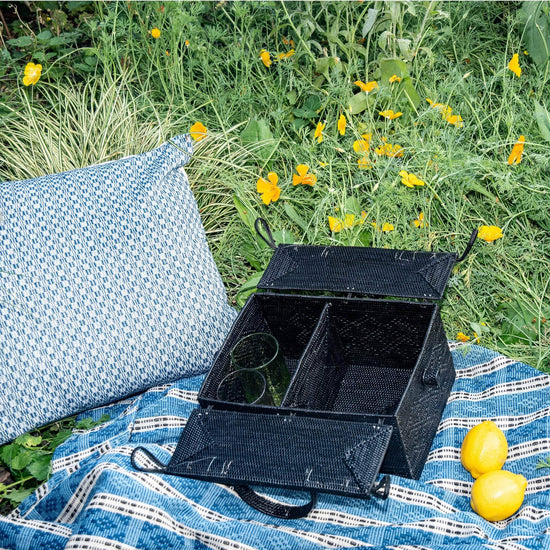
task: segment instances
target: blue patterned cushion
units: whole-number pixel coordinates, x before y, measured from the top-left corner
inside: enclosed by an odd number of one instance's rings
[[[193,152],[189,136],[180,136],[148,153],[69,172],[24,181],[0,183],[0,444],[28,430],[65,416],[136,393],[154,385],[205,372],[236,315],[228,305],[223,285],[207,244],[199,213],[183,167]]]

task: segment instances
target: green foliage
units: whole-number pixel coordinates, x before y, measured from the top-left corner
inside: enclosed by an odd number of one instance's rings
[[[524,1],[521,10],[520,15],[524,23],[523,37],[529,53],[536,65],[540,68],[544,68],[550,59],[550,4],[546,1],[540,0],[538,1]]]
[[[11,443],[0,447],[0,466],[5,466],[9,471],[11,479],[7,484],[0,483],[0,508],[4,507],[6,503],[17,505],[33,492],[40,483],[47,480],[51,473],[51,461],[54,449],[71,436],[75,430],[88,430],[109,420],[109,416],[105,415],[95,422],[92,418],[85,418],[77,422],[74,418],[63,420],[18,437]]]

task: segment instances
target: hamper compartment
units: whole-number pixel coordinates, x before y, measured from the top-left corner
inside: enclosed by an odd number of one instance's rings
[[[344,300],[332,299],[327,313],[319,323],[286,396],[283,406],[300,409],[369,415],[392,415],[396,412],[423,350],[436,308],[434,304],[393,301],[359,300]]]
[[[199,402],[209,405],[215,405],[222,402],[217,398],[217,389],[223,378],[233,370],[230,358],[231,350],[240,339],[252,333],[265,332],[274,336],[278,342],[291,376],[292,377],[318,323],[326,303],[326,299],[322,298],[308,300],[304,302],[297,300],[295,296],[287,295],[253,294],[241,312],[216,358],[199,394]],[[231,408],[254,407],[259,405],[231,403]]]

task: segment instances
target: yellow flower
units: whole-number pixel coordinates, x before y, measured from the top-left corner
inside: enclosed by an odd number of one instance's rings
[[[403,157],[403,148],[399,145],[395,144],[395,145],[389,144],[391,143],[386,143],[386,138],[382,138],[383,144],[375,149],[376,154],[380,156],[397,157]]]
[[[425,182],[421,180],[415,175],[411,173],[406,172],[405,170],[400,170],[399,174],[402,178],[402,183],[406,186],[410,188],[414,188],[414,186],[424,186]]]
[[[377,82],[375,81],[371,81],[367,83],[358,80],[353,83],[358,86],[362,91],[369,93],[374,90],[374,89],[379,87]]]
[[[157,39],[160,37],[161,33],[161,31],[157,28],[156,27],[151,30],[151,34],[153,38]]]
[[[260,53],[260,56],[261,60],[266,67],[270,67],[272,63],[270,54],[267,50],[263,49],[262,49]]]
[[[280,198],[281,189],[277,186],[278,180],[278,175],[274,172],[269,172],[267,176],[267,180],[263,178],[259,178],[257,182],[257,192],[262,195],[262,200],[267,206],[271,202],[275,202]]]
[[[486,226],[484,225],[479,227],[477,237],[488,242],[492,242],[504,236],[503,235],[502,231],[499,227],[495,226]]]
[[[458,332],[457,336],[457,340],[462,341],[460,342],[465,342],[471,339],[470,338],[470,337],[466,335],[462,332]]]
[[[360,169],[370,169],[374,168],[368,156],[362,156],[364,157],[360,157],[357,161],[359,170]]]
[[[347,122],[346,118],[344,114],[341,114],[338,120],[337,127],[339,132],[341,136],[345,135]]]
[[[293,174],[293,185],[295,186],[299,184],[308,185],[313,186],[317,180],[316,176],[312,173],[308,173],[310,167],[302,164],[297,166],[296,170],[297,170],[298,174]]]
[[[344,229],[352,228],[355,224],[355,216],[352,214],[346,214],[343,220],[328,215],[328,219],[330,230],[335,233],[339,232]]]
[[[420,212],[417,219],[413,220],[413,224],[418,228],[423,228],[428,226],[428,223],[424,221],[424,213],[422,212]]]
[[[522,134],[518,139],[515,145],[513,146],[511,154],[509,155],[508,162],[509,165],[515,164],[519,164],[521,161],[524,148],[525,138]]]
[[[314,139],[317,139],[317,142],[320,143],[323,141],[323,136],[322,132],[327,124],[319,122],[316,127],[314,135]]]
[[[184,44],[185,44],[186,47],[189,47],[190,43],[189,40],[185,40]]]
[[[401,77],[400,77],[395,74],[389,78],[389,81],[390,83],[399,82],[401,81]]]
[[[389,232],[394,230],[395,229],[393,225],[389,223],[384,223],[381,230],[383,232]]]
[[[190,130],[190,134],[192,138],[196,141],[199,141],[205,138],[207,133],[207,129],[201,122],[197,122],[191,126]]]
[[[372,133],[367,134],[361,134],[362,139],[354,141],[353,146],[354,151],[361,154],[368,153],[370,145],[370,141],[372,137]]]
[[[447,122],[457,127],[458,128],[462,128],[463,126],[463,118],[458,115],[453,115],[449,114],[446,118]]]
[[[521,69],[519,65],[519,56],[516,52],[516,54],[514,54],[508,65],[508,68],[518,77],[522,76],[521,75]]]
[[[394,111],[392,110],[385,110],[380,112],[379,111],[379,115],[387,119],[392,120],[401,116],[404,113],[400,112],[394,113]]]
[[[444,118],[451,116],[452,109],[451,109],[449,105],[444,104],[440,103],[435,103],[430,99],[426,98],[427,102],[429,103],[431,107],[440,112]]]
[[[293,49],[292,49],[285,53],[280,53],[277,55],[277,59],[280,61],[291,57],[295,54],[295,50]]]
[[[318,161],[320,166],[324,168],[324,167],[328,166],[328,163],[320,161]]]
[[[42,65],[38,64],[31,63],[27,63],[24,70],[23,85],[27,86],[36,84],[40,78],[42,69]]]

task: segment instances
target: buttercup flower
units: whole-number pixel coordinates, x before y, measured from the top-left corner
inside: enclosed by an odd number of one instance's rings
[[[458,128],[462,128],[464,124],[463,123],[463,118],[458,115],[451,115],[449,114],[446,118],[447,122],[457,127]]]
[[[380,156],[397,157],[403,157],[403,148],[399,145],[395,144],[395,145],[389,144],[391,143],[386,143],[386,138],[382,138],[383,144],[375,149],[376,154]]]
[[[201,122],[197,122],[191,126],[190,130],[190,134],[192,138],[196,141],[199,141],[205,138],[207,133],[207,129]]]
[[[503,235],[502,231],[499,227],[495,226],[486,226],[484,225],[478,228],[478,233],[477,237],[488,242],[492,242],[504,236]]]
[[[277,186],[278,182],[278,175],[274,172],[269,172],[267,176],[267,180],[263,178],[259,178],[257,182],[257,192],[261,194],[262,200],[267,206],[271,202],[275,202],[280,198],[281,189]]]
[[[270,54],[267,50],[263,49],[262,49],[260,53],[260,56],[261,60],[266,67],[270,67],[272,63]]]
[[[161,33],[161,31],[157,28],[156,27],[151,30],[151,34],[153,38],[157,39],[160,37]]]
[[[23,85],[27,86],[36,84],[40,78],[42,69],[42,65],[38,64],[31,63],[27,63],[24,70]]]
[[[293,49],[292,49],[285,53],[280,53],[277,55],[277,59],[280,61],[288,58],[293,56],[295,54],[295,50]]]
[[[522,134],[518,139],[516,143],[513,147],[508,159],[508,164],[510,165],[515,164],[519,164],[521,161],[524,148],[525,138]]]
[[[355,225],[355,216],[352,214],[346,214],[343,220],[328,215],[328,219],[330,230],[335,233],[339,232],[344,229],[349,229]]]
[[[465,342],[471,339],[470,338],[470,337],[466,335],[462,332],[458,332],[457,336],[457,340],[462,341],[460,342]]]
[[[389,83],[399,82],[401,81],[401,77],[400,77],[395,74],[389,78]]]
[[[428,223],[424,221],[424,213],[422,212],[420,212],[417,219],[413,220],[413,224],[418,228],[423,228],[428,226]]]
[[[396,113],[392,110],[385,110],[380,112],[379,111],[379,115],[387,119],[392,120],[401,116],[402,116],[403,112],[398,112]]]
[[[374,168],[368,156],[363,156],[357,160],[359,170],[360,169],[370,169]]]
[[[354,151],[361,154],[368,153],[370,146],[370,141],[372,137],[372,133],[367,134],[361,134],[362,139],[354,141],[353,146]]]
[[[379,87],[377,82],[375,81],[371,81],[367,83],[358,80],[353,83],[358,86],[362,91],[369,93],[375,89]]]
[[[384,223],[381,229],[382,232],[389,232],[394,230],[395,229],[393,225],[389,223]]]
[[[400,170],[399,174],[402,178],[402,183],[406,186],[410,188],[414,188],[414,186],[424,186],[425,182],[421,180],[415,175],[413,173],[409,173],[404,170]]]
[[[430,99],[426,98],[426,100],[430,105],[433,108],[441,113],[444,119],[445,118],[451,115],[452,110],[449,105],[444,104],[440,103],[435,103]]]
[[[514,54],[508,65],[508,68],[518,77],[522,76],[521,75],[521,69],[519,65],[519,56],[516,52],[516,54]]]
[[[312,173],[308,173],[310,167],[302,164],[297,166],[296,170],[297,170],[298,174],[293,174],[293,185],[295,186],[299,184],[308,185],[313,186],[317,180],[316,176]]]
[[[317,139],[317,142],[320,143],[323,141],[323,136],[322,132],[327,124],[319,122],[316,127],[314,135],[314,139]]]
[[[337,127],[339,132],[341,136],[345,135],[347,122],[346,118],[344,114],[341,114],[338,120]]]

